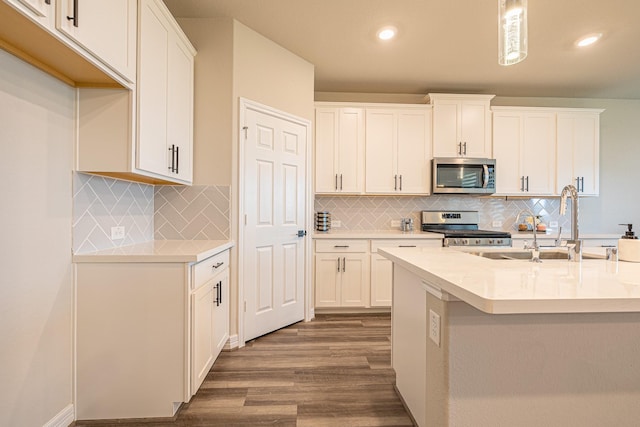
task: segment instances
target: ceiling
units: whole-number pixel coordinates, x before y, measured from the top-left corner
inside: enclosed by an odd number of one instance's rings
[[[497,0],[164,0],[175,17],[231,17],[315,65],[315,90],[319,92],[348,92],[425,94],[431,92],[485,93],[503,96],[523,96],[640,99],[640,26],[637,21],[640,16],[640,1],[633,0],[528,0],[529,54],[523,62],[507,67],[499,66],[497,60]],[[604,37],[594,45],[580,50],[573,44],[582,34],[602,32]],[[398,27],[398,36],[392,42],[380,42],[375,39],[376,30],[385,25]]]

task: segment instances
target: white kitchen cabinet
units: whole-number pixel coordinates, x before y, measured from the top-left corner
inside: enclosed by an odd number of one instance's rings
[[[365,163],[366,167],[365,190],[366,194],[429,194],[430,190],[431,130],[431,114],[430,107],[423,107],[415,108],[402,107],[398,108],[366,108],[365,142]]]
[[[369,263],[368,240],[324,240],[316,242],[315,269],[315,307],[369,307]]]
[[[76,306],[77,331],[76,336],[76,387],[78,395],[75,405],[77,419],[87,420],[96,419],[172,417],[182,402],[188,402],[195,393],[227,340],[229,331],[228,271],[229,249],[196,263],[182,262],[120,262],[83,262],[75,264],[77,289]]]
[[[107,88],[80,88],[78,96],[78,145],[76,170],[154,184],[192,184],[193,144],[193,48],[171,16],[162,1],[144,0],[139,3],[139,43],[138,78],[137,91]]]
[[[495,95],[466,95],[444,94],[429,94],[428,98],[433,106],[433,157],[458,157],[489,158],[491,153],[491,122],[490,101]]]
[[[192,330],[191,353],[192,360],[191,379],[191,395],[195,394],[201,385],[216,359],[229,338],[229,273],[228,269],[229,261],[229,250],[224,252],[192,266],[193,272],[193,278],[196,288],[191,294],[192,314]]]
[[[142,0],[140,4],[139,35],[138,49],[139,53],[138,76],[138,125],[137,168],[188,183],[192,182],[193,112],[193,82],[195,50],[161,0]]]
[[[495,107],[493,111],[493,156],[496,160],[497,167],[496,182],[496,195],[515,195],[544,196],[553,195],[555,191],[555,185],[556,113],[551,109],[539,108]]]
[[[318,103],[316,107],[315,118],[315,193],[361,194],[364,190],[364,141],[365,133],[363,108],[331,106]]]
[[[38,23],[49,30],[53,30],[55,27],[55,2],[61,0],[4,0],[26,15],[33,21]]]
[[[131,82],[135,82],[136,72],[137,2],[132,0],[57,0],[57,16],[56,25],[58,30],[100,59],[111,68]],[[43,2],[39,0],[23,0],[21,1],[38,5]]]
[[[605,110],[587,109],[579,110],[566,110],[558,112],[557,117],[557,180],[556,193],[560,194],[564,186],[572,184],[577,188],[580,195],[589,195],[594,196],[599,194],[599,114]]]
[[[391,307],[392,301],[393,263],[388,259],[377,253],[379,247],[442,247],[442,239],[403,239],[399,240],[379,239],[376,240],[371,240],[371,256],[370,261],[371,275],[370,273],[371,280],[370,303],[371,307]]]

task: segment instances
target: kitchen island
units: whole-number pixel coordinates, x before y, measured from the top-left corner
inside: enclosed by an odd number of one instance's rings
[[[418,426],[635,426],[640,416],[640,264],[591,259],[576,263],[560,260],[545,260],[541,263],[518,260],[500,260],[484,258],[454,248],[380,248],[379,253],[393,262],[392,361],[397,377],[396,386]],[[592,255],[604,256],[604,249],[592,248]]]

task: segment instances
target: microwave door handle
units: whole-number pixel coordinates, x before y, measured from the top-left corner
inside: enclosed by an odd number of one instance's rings
[[[483,183],[482,188],[487,188],[489,180],[489,169],[487,164],[483,165]]]

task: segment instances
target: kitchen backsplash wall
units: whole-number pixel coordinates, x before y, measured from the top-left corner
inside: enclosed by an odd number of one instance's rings
[[[229,219],[230,207],[229,186],[157,186],[80,173],[73,173],[73,252],[77,254],[140,243],[156,239],[208,239],[213,240],[228,239],[230,234],[230,223]],[[125,239],[111,240],[111,229],[115,226],[125,226]]]
[[[84,253],[143,242],[153,239],[154,186],[81,173],[73,173],[73,253]],[[112,226],[125,226],[125,239],[111,240],[111,230]]]
[[[154,218],[156,239],[195,239],[199,240],[206,239],[212,240],[229,239],[230,233],[230,197],[229,186],[157,186],[155,194],[155,211]]]
[[[407,217],[413,218],[416,231],[420,226],[420,210],[475,210],[479,211],[480,222],[478,226],[482,229],[493,229],[513,232],[517,230],[516,218],[519,212],[527,208],[537,215],[541,215],[541,220],[548,225],[552,221],[556,221],[567,233],[570,229],[570,203],[567,207],[567,213],[564,217],[559,215],[560,199],[509,199],[489,197],[435,195],[426,197],[387,197],[357,196],[351,197],[315,196],[314,211],[329,211],[333,221],[341,221],[341,230],[382,230],[399,229],[399,227],[391,227],[391,221]],[[502,227],[496,227],[492,225],[496,221],[501,221]]]

